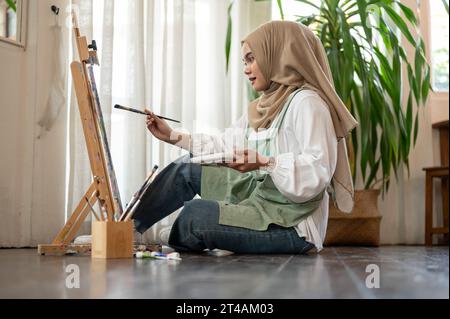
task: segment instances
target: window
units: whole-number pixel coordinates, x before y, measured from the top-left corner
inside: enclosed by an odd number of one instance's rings
[[[6,42],[12,44],[19,46],[24,47],[25,43],[25,32],[26,28],[25,24],[26,10],[27,0],[0,0],[0,41]]]
[[[9,2],[2,0],[0,3],[0,36],[14,41],[16,40],[16,23],[17,19],[16,12],[17,10],[15,1]]]
[[[449,25],[448,14],[441,0],[434,0],[429,1],[430,9],[430,30],[432,74],[432,82],[434,90],[438,92],[447,91],[449,90]]]

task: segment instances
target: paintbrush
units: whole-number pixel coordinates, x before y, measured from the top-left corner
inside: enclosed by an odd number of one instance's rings
[[[124,220],[126,222],[130,220],[135,215],[136,211],[140,204],[142,200],[144,195],[147,191],[151,185],[152,183],[151,179],[158,169],[158,168],[156,165],[152,172],[151,176],[144,188],[138,197],[136,202],[135,202],[133,206],[130,205],[128,208],[129,208],[129,214],[128,212]]]
[[[119,221],[123,221],[130,213],[136,206],[136,203],[140,200],[142,196],[146,191],[151,183],[152,178],[159,168],[156,164],[151,173],[145,181],[141,189],[136,192],[129,203],[121,217],[120,216]]]
[[[143,111],[142,111],[128,107],[123,106],[116,104],[114,108],[131,112],[139,114],[148,116],[149,114]],[[165,117],[157,115],[154,115],[159,118],[177,123],[181,123],[180,121]]]

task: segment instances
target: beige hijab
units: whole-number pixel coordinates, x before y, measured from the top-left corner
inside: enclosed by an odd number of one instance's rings
[[[338,209],[344,212],[351,212],[354,204],[354,188],[349,163],[345,138],[358,124],[347,108],[336,93],[331,72],[323,45],[318,37],[307,27],[299,23],[283,21],[272,21],[261,26],[245,38],[242,43],[247,42],[266,80],[270,83],[269,87],[260,98],[250,103],[248,111],[249,124],[256,130],[264,128],[268,128],[282,108],[290,94],[300,88],[313,90],[317,92],[326,103],[330,111],[338,141],[338,158],[336,170],[333,177],[332,186],[334,191],[333,198]]]

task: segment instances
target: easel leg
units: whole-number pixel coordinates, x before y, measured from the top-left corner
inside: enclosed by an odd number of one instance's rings
[[[82,200],[80,202],[63,228],[52,242],[53,245],[56,245],[65,243],[65,237],[66,239],[68,233],[73,229],[75,224],[79,218],[82,213],[86,209],[87,203],[84,197],[91,198],[96,191],[96,183],[94,182],[89,188]]]
[[[91,210],[90,207],[91,206],[97,201],[97,196],[96,192],[89,198],[89,202],[85,204],[89,204],[90,205],[85,205],[84,209],[81,212],[80,216],[76,221],[74,225],[69,232],[63,242],[65,244],[70,244],[77,234],[81,225],[86,218],[89,214]]]

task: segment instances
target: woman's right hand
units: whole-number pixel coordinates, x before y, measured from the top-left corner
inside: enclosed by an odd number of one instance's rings
[[[146,120],[146,124],[148,129],[154,137],[164,142],[171,143],[171,135],[173,131],[171,127],[169,126],[165,120],[159,118],[151,111],[147,109],[145,111],[148,115]]]

